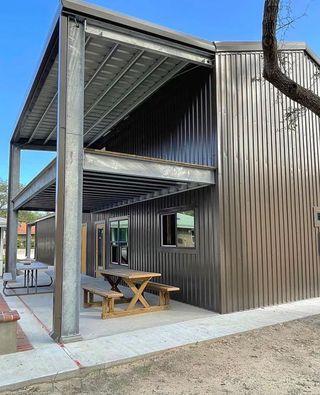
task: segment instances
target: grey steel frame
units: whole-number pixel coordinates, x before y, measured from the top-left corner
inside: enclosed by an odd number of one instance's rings
[[[74,341],[81,338],[79,330],[80,294],[81,237],[82,209],[83,138],[84,76],[85,36],[84,23],[69,16],[61,15],[60,20],[59,52],[58,93],[58,124],[57,133],[58,137],[57,152],[56,216],[56,247],[55,260],[56,278],[54,294],[53,319],[53,329],[51,335],[56,341]]]
[[[16,267],[18,211],[26,197],[23,193],[19,194],[20,166],[20,150],[24,148],[29,149],[52,149],[49,139],[57,130],[57,160],[55,168],[49,169],[56,172],[56,237],[55,250],[56,276],[54,300],[52,337],[58,341],[73,341],[81,338],[79,331],[80,287],[80,249],[82,214],[83,147],[84,69],[86,19],[93,23],[95,28],[99,30],[108,23],[110,28],[120,32],[126,30],[129,38],[130,30],[138,39],[150,36],[155,46],[162,42],[163,38],[168,41],[173,52],[169,51],[168,56],[182,56],[185,49],[200,59],[204,56],[203,65],[211,66],[211,61],[205,63],[207,54],[213,54],[214,50],[213,44],[204,40],[197,39],[110,12],[78,2],[62,0],[42,60],[11,140],[8,205],[7,270],[11,272],[14,280],[16,275]],[[49,101],[45,110],[28,138],[20,139],[19,132],[25,115],[28,111],[34,95],[42,88],[40,83],[46,76],[57,54],[59,54],[58,77],[58,90]],[[56,99],[58,103],[57,126],[41,142],[36,136],[42,122]],[[34,190],[28,190],[31,195],[41,188],[46,188],[48,184],[41,184],[34,180]],[[27,242],[27,256],[30,256],[30,240]],[[181,68],[189,62],[187,58]],[[94,138],[88,143],[93,145]],[[160,61],[154,67],[160,66]],[[155,86],[152,92],[159,87]],[[169,74],[168,79],[174,75]]]
[[[7,233],[6,264],[6,272],[10,272],[12,275],[12,279],[15,280],[16,278],[16,270],[17,248],[18,215],[18,210],[14,209],[13,197],[17,195],[19,191],[20,183],[20,148],[14,144],[10,144],[9,171],[8,199],[7,207],[8,207]]]

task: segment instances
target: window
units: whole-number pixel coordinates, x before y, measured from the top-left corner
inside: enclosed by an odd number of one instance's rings
[[[105,224],[103,223],[97,223],[95,226],[95,249],[96,267],[96,271],[98,271],[102,269],[105,269]]]
[[[128,219],[123,219],[121,220],[114,220],[110,221],[110,233],[111,255],[111,263],[115,264],[128,265],[128,226],[129,222]]]
[[[163,246],[183,248],[195,248],[195,219],[194,210],[189,210],[187,211],[180,211],[175,213],[165,214],[161,215],[161,245]]]

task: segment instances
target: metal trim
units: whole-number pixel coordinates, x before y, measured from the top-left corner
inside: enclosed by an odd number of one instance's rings
[[[105,28],[93,26],[87,24],[85,29],[87,34],[88,34],[104,38],[111,41],[121,44],[129,45],[136,48],[169,57],[178,59],[205,66],[212,67],[212,60],[211,58],[192,53],[191,51],[183,50],[179,48],[175,48],[165,44],[161,44],[153,42],[152,41],[133,36],[132,33],[126,34],[120,32],[116,32]]]
[[[187,167],[179,164],[180,163],[174,164],[172,162],[166,163],[163,161],[160,163],[155,160],[146,164],[146,160],[141,160],[137,157],[133,158],[127,155],[117,156],[115,160],[114,156],[107,153],[103,155],[91,152],[85,152],[84,155],[83,167],[84,171],[89,171],[116,174],[119,175],[135,176],[144,177],[148,179],[160,179],[181,182],[195,182],[201,184],[215,184],[214,174],[214,170],[209,168],[202,168],[190,166]]]
[[[176,31],[156,24],[109,10],[105,8],[79,1],[69,0],[61,0],[63,12],[69,12],[78,14],[95,19],[99,21],[111,23],[116,26],[121,26],[131,30],[147,33],[156,37],[161,37],[174,43],[180,43],[206,51],[210,51],[214,52],[214,45],[211,41],[195,37],[185,34]]]

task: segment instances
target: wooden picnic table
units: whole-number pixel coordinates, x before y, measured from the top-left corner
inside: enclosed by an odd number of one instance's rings
[[[128,302],[127,310],[121,311],[114,311],[112,315],[126,315],[152,311],[159,310],[163,309],[163,306],[151,306],[145,298],[143,293],[151,279],[155,277],[160,277],[161,273],[152,272],[148,272],[133,270],[125,268],[111,268],[104,270],[100,271],[101,275],[109,282],[113,291],[121,293],[118,286],[122,279],[133,293],[133,297],[128,300],[124,298],[120,299],[119,302]],[[138,302],[139,302],[144,306],[141,308],[135,307]]]

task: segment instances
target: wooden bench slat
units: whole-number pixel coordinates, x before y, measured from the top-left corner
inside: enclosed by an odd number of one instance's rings
[[[152,282],[148,282],[146,289],[159,290],[169,292],[178,291],[181,289],[178,287],[174,286],[160,283]]]
[[[107,290],[100,288],[88,285],[83,285],[82,288],[87,291],[98,295],[103,297],[110,298],[119,298],[123,297],[123,294],[115,291],[109,290]]]

